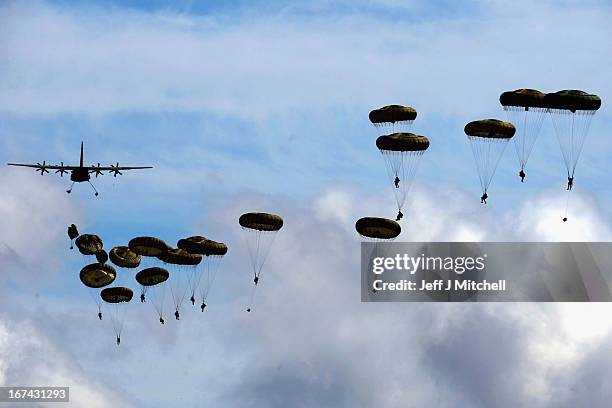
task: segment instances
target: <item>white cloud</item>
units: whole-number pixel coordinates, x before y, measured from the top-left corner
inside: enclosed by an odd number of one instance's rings
[[[328,18],[321,14],[252,14],[193,16],[160,12],[154,13],[98,8],[66,8],[39,3],[11,2],[0,8],[6,50],[11,57],[4,64],[1,80],[0,111],[21,114],[49,114],[73,112],[100,114],[125,111],[200,110],[252,119],[265,118],[299,110],[364,109],[391,101],[414,103],[419,111],[468,116],[496,111],[499,92],[507,88],[530,86],[551,90],[567,87],[585,88],[606,95],[612,93],[600,67],[609,61],[609,53],[602,52],[609,34],[609,8],[579,5],[560,7],[555,3],[476,3],[474,14],[421,21],[387,21],[388,17],[356,11]]]

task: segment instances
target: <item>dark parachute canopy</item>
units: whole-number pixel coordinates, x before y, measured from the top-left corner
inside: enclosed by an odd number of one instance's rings
[[[102,249],[95,254],[96,258],[97,261],[102,264],[106,263],[108,260],[108,253],[104,250]]]
[[[92,234],[83,234],[78,236],[78,237],[75,241],[76,246],[83,255],[94,255],[98,252],[103,249],[103,244],[101,239],[99,236]]]
[[[397,131],[403,131],[408,130],[410,126],[417,116],[417,112],[414,108],[400,105],[388,105],[381,108],[373,110],[369,114],[369,118],[372,124],[379,130],[381,134],[388,133],[394,133]]]
[[[384,135],[377,138],[376,145],[384,158],[388,176],[391,180],[398,210],[398,215],[397,220],[399,221],[401,212],[406,200],[422,155],[429,147],[429,141],[427,137],[418,135],[411,133],[394,133],[389,135]]]
[[[573,184],[574,173],[589,130],[592,119],[597,110],[601,107],[601,100],[599,96],[579,90],[563,90],[554,93],[550,93],[545,96],[545,100],[550,112],[556,134],[563,156],[567,172],[568,182],[568,194],[566,204],[565,215],[563,219],[566,222],[569,202],[569,193]]]
[[[180,239],[177,243],[177,247],[193,254],[198,254],[206,256],[212,256],[216,255],[221,256],[226,254],[228,249],[226,244],[208,239],[202,236],[193,236],[188,238]]]
[[[524,170],[539,134],[545,116],[548,110],[545,94],[537,90],[531,89],[517,89],[519,90],[503,92],[500,96],[500,103],[506,112],[508,120],[518,128],[513,140],[516,155],[519,161],[521,182],[525,175]]]
[[[510,123],[501,121],[496,119],[486,119],[471,122],[466,125],[464,129],[465,133],[468,137],[474,156],[484,198],[490,185],[496,169],[506,147],[507,143],[514,135],[516,131],[515,127]]]
[[[137,282],[143,286],[147,287],[157,285],[166,281],[169,277],[169,273],[166,269],[158,267],[153,267],[144,269],[137,273],[135,278]]]
[[[161,253],[156,257],[160,260],[165,263],[175,265],[194,266],[199,264],[202,260],[202,256],[198,254],[194,254],[190,253],[182,249],[178,248],[176,249],[171,249]]]
[[[152,237],[142,236],[144,237],[136,237],[131,240],[128,244],[129,249],[139,255],[144,256],[153,257],[157,257],[161,254],[171,249],[172,248],[162,240],[158,238]]]
[[[362,236],[374,240],[391,240],[396,238],[401,232],[401,225],[395,221],[386,218],[370,217],[364,217],[357,220],[355,227],[356,231]]]
[[[277,231],[281,229],[283,225],[283,219],[279,216],[274,214],[264,213],[246,213],[241,215],[239,219],[239,223],[243,228],[260,231],[261,232],[273,232]]]
[[[133,292],[131,289],[124,287],[112,287],[110,288],[106,288],[102,290],[100,296],[105,302],[114,304],[121,303],[126,303],[130,301],[133,296]]]
[[[254,283],[257,285],[264,264],[266,260],[277,232],[282,228],[284,223],[282,218],[278,215],[267,213],[245,213],[240,216],[239,223],[242,228],[245,232],[251,264],[254,275]],[[254,286],[251,296],[247,312],[251,311],[251,306],[254,298],[255,288]]]
[[[141,261],[141,256],[134,252],[129,247],[123,246],[119,246],[112,248],[109,254],[109,257],[112,263],[119,267],[126,268],[136,268],[140,265]]]
[[[75,224],[72,224],[68,227],[67,232],[71,243],[70,248],[72,251],[73,247],[73,240],[79,236],[79,233],[77,228]]]
[[[82,283],[87,287],[97,289],[111,284],[116,279],[116,271],[110,264],[93,263],[82,268],[79,275]]]

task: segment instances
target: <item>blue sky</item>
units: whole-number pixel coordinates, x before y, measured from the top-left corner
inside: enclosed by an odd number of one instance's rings
[[[610,124],[610,6],[605,2],[470,2],[318,1],[306,2],[111,2],[103,6],[89,2],[8,2],[0,6],[0,42],[6,51],[0,62],[0,162],[77,162],[80,141],[84,141],[87,163],[155,166],[153,170],[93,180],[101,195],[96,199],[87,185],[78,185],[71,197],[64,193],[69,181],[20,169],[0,168],[4,195],[0,202],[0,215],[7,221],[0,229],[0,270],[6,278],[0,293],[13,301],[0,322],[0,381],[45,381],[24,369],[32,355],[42,350],[56,357],[67,374],[52,381],[84,384],[77,401],[122,406],[167,406],[167,401],[154,390],[167,379],[143,361],[143,352],[161,356],[172,388],[184,395],[186,407],[205,401],[216,406],[300,406],[290,392],[304,388],[305,406],[404,406],[396,400],[354,392],[367,382],[361,371],[426,390],[442,387],[438,406],[454,406],[450,397],[459,394],[464,406],[486,406],[492,397],[482,389],[446,378],[436,386],[436,372],[444,366],[424,344],[431,340],[445,350],[449,327],[446,308],[360,305],[357,277],[358,248],[353,226],[356,218],[369,215],[393,217],[396,209],[382,159],[374,144],[377,135],[367,116],[370,110],[393,102],[413,106],[419,113],[412,129],[432,141],[420,164],[400,238],[407,240],[611,240]],[[82,231],[99,233],[108,247],[125,243],[135,235],[157,235],[172,243],[185,235],[200,234],[229,243],[230,250],[213,294],[220,307],[202,324],[194,315],[165,332],[145,322],[153,313],[134,312],[126,346],[117,355],[110,328],[91,320],[92,305],[76,276],[83,257],[67,250],[66,226],[74,221]],[[550,119],[546,119],[528,166],[526,184],[519,183],[513,147],[508,146],[491,187],[489,205],[481,207],[478,179],[463,128],[468,121],[490,117],[506,119],[497,99],[502,91],[524,87],[551,91],[576,88],[599,94],[603,103],[593,122],[578,168],[571,205],[572,223],[560,224],[559,215],[565,203],[565,169]],[[559,355],[541,357],[530,366],[535,373],[558,369],[557,360],[592,368],[567,350],[587,343],[593,350],[610,341],[609,333],[588,335],[594,328],[577,325],[572,309],[534,306],[492,309],[454,310],[466,322],[475,314],[494,327],[502,327],[491,310],[510,321],[506,330],[517,339],[507,350],[509,358],[532,359],[528,345],[539,339],[535,322],[522,321],[522,314],[536,314],[569,342]],[[236,220],[245,211],[270,211],[285,216],[285,232],[276,243],[261,293],[261,312],[248,321],[241,311],[251,283],[246,252]],[[424,333],[413,341],[416,363],[381,371],[364,360],[350,364],[348,350],[366,355],[365,344],[347,342],[345,336],[372,339],[368,324],[389,332],[395,316],[412,315],[412,321],[397,327],[397,339],[381,338],[389,349],[418,329]],[[535,388],[551,393],[577,379],[570,376],[567,383],[513,381],[530,406],[572,406],[569,395],[542,401],[531,394]],[[36,339],[22,361],[5,360],[1,351],[18,350],[24,336]],[[115,365],[135,384],[131,389],[108,377]],[[88,351],[78,341],[87,332],[100,355],[82,356]],[[427,330],[427,313],[440,317],[442,334]],[[198,343],[191,333],[206,337],[205,344],[214,356],[200,354]],[[479,345],[476,333],[489,330],[476,325],[464,336]],[[183,368],[198,355],[207,369]],[[608,399],[604,394],[591,395],[592,407]],[[278,382],[257,382],[260,372]],[[431,403],[425,390],[414,401]],[[233,376],[233,381],[219,381],[219,373]],[[312,322],[295,328],[294,318]],[[114,353],[111,363],[103,360],[105,353]],[[338,309],[336,318],[320,315]],[[396,395],[409,392],[395,384]],[[429,374],[417,382],[419,369]],[[380,364],[394,360],[385,353]]]

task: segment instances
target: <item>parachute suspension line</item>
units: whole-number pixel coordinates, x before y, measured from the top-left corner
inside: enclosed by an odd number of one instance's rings
[[[206,269],[206,285],[204,286],[200,284],[200,294],[202,298],[203,304],[207,300],[210,290],[216,278],[218,268],[220,264],[222,256],[207,256],[205,261],[206,261],[205,267]]]
[[[155,286],[154,290],[155,292],[153,298],[151,303],[152,303],[159,317],[163,319],[163,307],[166,289],[166,282],[163,282]]]
[[[424,151],[417,151],[405,152],[384,150],[380,150],[385,162],[388,176],[392,183],[392,187],[398,210],[401,211],[404,206],[415,175],[419,165],[421,156],[424,154]],[[399,187],[396,188],[394,181],[395,177],[400,178]]]
[[[487,192],[499,163],[507,145],[508,139],[502,138],[487,138],[472,136],[468,136],[473,153],[475,158],[476,166],[483,193]]]
[[[102,299],[100,295],[100,289],[98,288],[88,288],[88,292],[91,298],[92,298],[96,305],[98,310],[98,314],[102,312]]]
[[[545,117],[548,111],[548,108],[520,107],[505,106],[504,109],[506,112],[508,121],[514,124],[522,124],[518,128],[516,133],[512,139],[516,154],[522,171],[525,168],[538,137]]]
[[[568,174],[568,177],[573,177],[575,172],[576,167],[588,133],[595,111],[580,111],[572,112],[568,110],[551,109],[550,111],[556,136],[560,146]]]

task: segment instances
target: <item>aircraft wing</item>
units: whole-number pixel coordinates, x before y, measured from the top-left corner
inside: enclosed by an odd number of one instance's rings
[[[148,169],[154,168],[151,166],[112,166],[106,167],[89,166],[85,166],[84,168],[92,172],[97,170],[102,171],[126,170]]]
[[[77,169],[80,167],[76,166],[71,166],[51,165],[33,164],[11,163],[7,163],[7,165],[12,166],[27,167],[29,168],[42,169],[42,168],[50,170],[59,170],[61,169],[70,171],[71,170]]]

